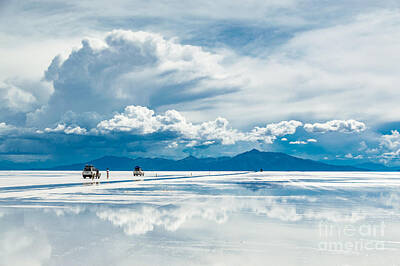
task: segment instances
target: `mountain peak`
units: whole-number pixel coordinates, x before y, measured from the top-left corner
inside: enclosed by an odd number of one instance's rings
[[[182,160],[191,160],[198,159],[192,155],[190,155],[186,157]]]
[[[254,148],[254,149],[244,152],[240,154],[237,155],[257,155],[263,153],[259,150]]]
[[[252,150],[248,151],[248,153],[260,153],[262,152],[257,149],[253,148]]]

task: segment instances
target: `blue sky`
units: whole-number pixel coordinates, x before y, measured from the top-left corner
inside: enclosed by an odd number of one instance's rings
[[[181,158],[192,154],[198,157],[232,155],[254,148],[267,151],[279,151],[307,158],[336,163],[359,163],[370,161],[399,166],[400,144],[399,66],[400,56],[400,5],[398,1],[312,1],[280,0],[282,1],[222,1],[145,1],[96,1],[96,5],[89,1],[0,1],[0,159],[4,161],[42,165],[79,162],[105,155]]]

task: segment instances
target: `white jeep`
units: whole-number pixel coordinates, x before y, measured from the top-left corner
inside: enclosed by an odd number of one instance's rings
[[[86,165],[83,170],[82,175],[85,180],[87,177],[93,179],[99,179],[101,175],[101,174],[97,168],[96,168],[92,165]]]
[[[141,168],[142,167],[136,166],[134,172],[133,170],[133,175],[136,176],[144,176],[144,173]]]

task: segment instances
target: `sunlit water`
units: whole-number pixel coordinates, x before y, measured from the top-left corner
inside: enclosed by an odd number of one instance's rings
[[[104,172],[100,180],[83,180],[78,172],[5,172],[0,172],[0,265],[392,265],[400,265],[400,175],[396,173],[302,172],[147,172],[143,179],[134,178],[131,172],[111,172],[111,178],[107,180]]]

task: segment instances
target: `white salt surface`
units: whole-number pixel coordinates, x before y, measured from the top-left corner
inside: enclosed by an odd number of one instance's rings
[[[105,171],[100,180],[82,179],[81,172],[29,171],[2,171],[0,175],[0,265],[400,265],[400,173],[339,172],[147,172],[144,178],[133,177],[132,172],[111,172],[111,178],[107,180]]]

